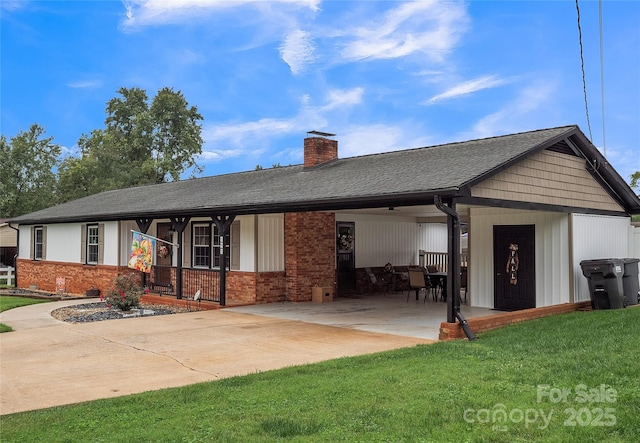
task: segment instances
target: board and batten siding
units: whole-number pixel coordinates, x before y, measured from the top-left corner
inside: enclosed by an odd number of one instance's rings
[[[630,219],[626,217],[619,217],[583,214],[571,214],[574,280],[574,301],[584,301],[591,300],[587,280],[582,273],[580,262],[584,260],[615,258],[628,258],[630,241],[629,234]]]
[[[385,266],[386,262],[401,266],[418,264],[418,254],[420,249],[431,251],[440,250],[446,253],[447,234],[446,225],[425,223],[418,223],[416,217],[386,216],[338,212],[336,216],[336,221],[355,222],[355,264],[356,268]]]
[[[549,151],[542,151],[523,160],[517,164],[472,187],[471,196],[506,200],[532,202],[546,204],[615,211],[623,211],[622,207],[610,196],[585,168],[585,160],[572,156]]]
[[[494,308],[494,271],[493,248],[493,225],[535,225],[536,307],[548,306],[570,302],[569,219],[567,214],[559,213],[487,208],[470,208],[471,221],[469,235],[469,297],[471,306]]]
[[[257,268],[258,272],[268,272],[283,271],[285,268],[285,252],[284,229],[284,214],[270,214],[268,215],[259,215],[257,219]]]

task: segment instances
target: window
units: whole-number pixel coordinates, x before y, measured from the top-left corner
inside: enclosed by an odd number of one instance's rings
[[[204,267],[209,268],[211,264],[210,255],[211,250],[210,235],[210,225],[194,225],[193,230],[193,253],[194,259],[193,261],[194,267]]]
[[[81,248],[80,255],[81,263],[92,265],[102,265],[104,261],[104,224],[83,224],[81,227]]]
[[[98,225],[87,225],[87,256],[86,254],[88,264],[97,264],[99,256],[99,229]]]
[[[34,245],[34,251],[33,258],[36,260],[44,260],[44,230],[42,226],[38,226],[34,228],[34,235],[33,239]]]
[[[192,245],[193,262],[193,267],[206,268],[210,269],[215,268],[219,268],[221,264],[220,260],[221,252],[221,237],[218,233],[218,229],[211,223],[194,223],[193,226],[192,236],[193,240]],[[230,236],[227,235],[224,243],[227,248],[226,266],[228,269],[230,264],[229,243]]]

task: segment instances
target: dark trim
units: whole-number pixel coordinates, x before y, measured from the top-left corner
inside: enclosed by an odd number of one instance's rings
[[[217,213],[241,215],[254,215],[274,213],[333,211],[348,209],[361,209],[394,206],[410,206],[432,204],[434,195],[439,195],[443,197],[455,197],[461,195],[458,187],[421,192],[417,192],[398,194],[360,196],[350,198],[330,199],[320,199],[311,201],[280,203],[265,203],[234,206],[225,206],[197,209],[171,210],[152,212],[96,214],[74,217],[62,218],[22,219],[19,223],[24,225],[41,224],[52,224],[76,222],[113,221],[134,220],[148,218],[171,218],[176,216],[189,217],[210,217],[212,213]]]
[[[138,228],[139,229],[141,233],[146,234],[151,225],[153,221],[153,218],[138,218],[134,221],[136,221]]]
[[[614,211],[594,209],[559,205],[555,205],[520,201],[504,200],[478,197],[462,197],[456,201],[461,204],[491,207],[530,210],[554,212],[567,213],[577,213],[612,216],[630,216],[625,211]]]

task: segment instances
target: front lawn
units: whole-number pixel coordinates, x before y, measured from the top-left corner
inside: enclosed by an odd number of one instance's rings
[[[45,300],[28,298],[16,296],[12,296],[0,295],[0,312],[1,312],[18,307],[30,305],[40,303],[47,302],[50,300]],[[1,323],[0,324],[0,333],[12,331],[12,328]]]
[[[613,311],[575,312],[514,325],[480,335],[476,342],[461,341],[443,342],[353,358],[347,358],[188,386],[1,417],[0,438],[3,442],[61,441],[130,442],[259,442],[288,441],[337,442],[635,442],[640,434],[640,307]],[[213,337],[210,351],[215,358],[215,337]]]

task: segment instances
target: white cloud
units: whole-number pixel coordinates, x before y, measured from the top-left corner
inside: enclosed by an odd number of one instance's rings
[[[315,47],[311,35],[307,32],[300,30],[295,30],[287,35],[279,49],[282,60],[289,65],[292,74],[296,75],[304,71],[308,64],[312,63],[315,59],[314,52]]]
[[[252,0],[139,0],[121,0],[125,8],[125,17],[122,24],[124,28],[131,28],[154,25],[160,25],[172,23],[186,23],[195,18],[199,18],[208,12],[235,8],[247,5],[259,7],[261,2]],[[278,0],[278,4],[310,9],[316,12],[320,0]]]
[[[507,79],[500,78],[494,75],[488,75],[461,83],[450,88],[444,92],[431,98],[422,104],[433,104],[445,100],[473,93],[482,90],[496,87],[507,83]]]
[[[500,109],[478,120],[471,130],[461,135],[458,139],[463,140],[488,137],[510,133],[525,131],[547,126],[556,126],[566,123],[559,122],[558,117],[553,114],[551,105],[558,87],[556,81],[548,79],[541,79],[522,89],[515,98]]]
[[[344,32],[352,41],[347,42],[341,52],[342,57],[348,61],[354,61],[366,59],[390,59],[403,57],[416,53],[424,54],[433,60],[440,61],[449,52],[453,49],[467,28],[469,20],[464,2],[442,2],[432,0],[428,1],[404,2],[397,7],[386,12],[380,20],[369,20],[368,26],[360,27]]]
[[[71,88],[86,89],[93,88],[97,88],[102,86],[102,81],[100,80],[85,80],[83,81],[76,81],[67,83],[67,86]]]
[[[433,142],[425,137],[415,137],[415,126],[411,124],[388,125],[380,124],[348,127],[339,135],[339,143],[340,157],[347,157],[401,150],[423,146],[427,146]]]
[[[340,90],[336,89],[330,90],[327,96],[327,103],[320,108],[321,111],[329,111],[338,108],[348,107],[362,103],[362,99],[364,90],[361,86],[346,90]]]

